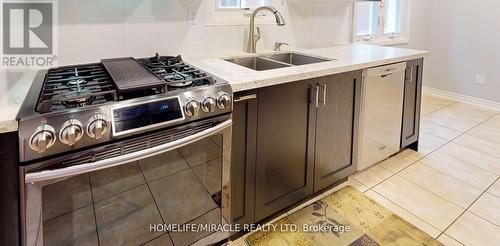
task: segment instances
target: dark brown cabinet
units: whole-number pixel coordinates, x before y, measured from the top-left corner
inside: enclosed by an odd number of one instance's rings
[[[18,132],[1,133],[0,136],[0,219],[0,245],[20,245],[20,212],[19,175],[18,155],[19,151],[18,146]]]
[[[404,93],[403,114],[402,133],[401,142],[401,148],[410,147],[414,149],[418,149],[418,143],[420,123],[421,96],[422,90],[423,59],[415,59],[417,60],[408,61],[405,78],[405,88]]]
[[[314,126],[311,119],[315,114],[315,109],[310,99],[311,90],[317,80],[306,80],[287,84],[259,89],[258,102],[258,113],[256,167],[255,220],[259,221],[309,196],[313,192],[314,136]]]
[[[249,91],[244,93],[236,94],[234,98],[232,138],[231,175],[231,204],[230,215],[232,222],[237,224],[254,223],[254,205],[255,183],[255,171],[257,116],[257,91]]]
[[[314,188],[314,192],[319,191],[343,179],[354,172],[353,162],[355,157],[353,154],[355,135],[354,127],[359,110],[359,101],[356,95],[360,95],[360,87],[361,71],[345,73],[319,78],[320,99],[320,103],[317,109],[316,130]]]
[[[241,95],[235,95],[233,118],[232,161],[231,179],[232,185],[232,215],[235,223],[249,223],[261,221],[303,200],[311,195],[331,186],[346,178],[355,171],[355,166],[358,141],[357,131],[360,112],[361,81],[362,77],[361,70],[263,88]],[[413,100],[419,102],[420,94],[415,93]],[[406,103],[412,103],[408,95]],[[417,104],[415,113],[421,107]],[[421,67],[416,67],[417,71],[421,71]]]

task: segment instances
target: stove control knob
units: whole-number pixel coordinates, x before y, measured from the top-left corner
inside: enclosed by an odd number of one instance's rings
[[[186,115],[190,116],[191,117],[198,116],[199,114],[199,103],[197,101],[193,100],[187,103],[185,107],[185,111]]]
[[[30,139],[30,148],[39,153],[43,152],[49,148],[55,143],[56,139],[56,134],[55,130],[52,126],[45,124],[43,124],[37,128],[33,134]]]
[[[216,102],[214,98],[210,97],[206,97],[208,98],[205,98],[202,104],[202,108],[205,112],[209,113],[214,111],[216,106]]]
[[[103,137],[108,129],[108,124],[105,117],[103,115],[99,114],[95,114],[89,119],[86,130],[88,136],[95,139],[99,139]]]
[[[219,97],[217,101],[217,104],[219,108],[224,109],[229,108],[229,107],[231,103],[231,98],[227,93],[223,92],[221,92],[220,94],[219,92]]]
[[[82,138],[84,131],[84,130],[83,126],[81,122],[75,119],[70,119],[63,124],[59,133],[59,137],[62,143],[72,146]]]

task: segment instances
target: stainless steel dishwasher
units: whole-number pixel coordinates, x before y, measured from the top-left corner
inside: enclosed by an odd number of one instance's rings
[[[363,71],[363,75],[362,110],[360,118],[360,136],[359,157],[358,170],[362,170],[383,160],[398,152],[400,148],[402,121],[405,73],[406,67],[406,63],[399,63],[390,65],[367,69]]]

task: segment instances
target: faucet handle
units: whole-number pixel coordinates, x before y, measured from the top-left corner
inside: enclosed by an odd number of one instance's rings
[[[255,39],[258,40],[261,38],[261,34],[260,29],[259,27],[256,27],[256,30]]]
[[[284,45],[289,45],[288,43],[280,42],[275,42],[274,49],[274,51],[281,51],[281,46]]]

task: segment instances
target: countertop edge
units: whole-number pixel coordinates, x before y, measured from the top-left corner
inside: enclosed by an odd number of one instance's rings
[[[406,61],[415,59],[424,58],[431,53],[427,51],[395,48],[401,50],[403,54],[396,55],[389,57],[393,54],[386,55],[387,58],[376,58],[372,57],[368,58],[366,62],[352,62],[352,64],[339,64],[324,68],[314,69],[309,65],[303,69],[299,69],[288,74],[269,76],[271,78],[257,79],[253,80],[251,79],[247,82],[233,83],[222,76],[216,76],[229,82],[234,92],[238,92],[277,85],[308,79],[331,75],[373,67],[394,63]],[[12,115],[13,109],[17,107],[18,112],[24,99],[22,96],[26,97],[27,92],[31,86],[34,76],[37,72],[30,71],[20,79],[23,84],[18,86],[13,91],[13,99],[9,102],[7,114]],[[371,46],[363,45],[347,45],[315,49],[304,49],[290,50],[315,56],[319,56],[315,53],[320,53],[324,50],[331,49],[339,49],[346,48],[351,50],[360,49],[359,52],[364,52],[363,48],[368,48]],[[14,116],[12,119],[6,118],[0,120],[0,134],[18,131],[18,123]],[[207,72],[211,73],[210,69],[201,68]],[[378,47],[379,51],[387,47]],[[406,51],[412,54],[404,54],[404,51]],[[248,56],[252,54],[244,54]],[[191,65],[196,65],[197,62]]]
[[[388,59],[383,59],[375,61],[364,63],[355,64],[320,70],[310,72],[306,72],[291,76],[278,76],[270,79],[262,80],[258,80],[249,82],[241,83],[230,83],[233,90],[233,92],[240,92],[244,91],[251,90],[289,83],[292,83],[301,80],[309,79],[337,74],[374,67],[395,63],[407,61],[417,59],[424,58],[431,53],[423,50],[422,53]],[[301,76],[299,78],[291,78],[291,77]]]

